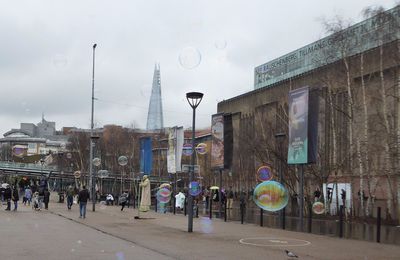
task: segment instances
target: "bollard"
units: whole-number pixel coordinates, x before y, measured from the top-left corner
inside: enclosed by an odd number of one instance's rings
[[[175,216],[176,212],[176,199],[174,195],[173,200],[173,213]]]
[[[312,233],[312,205],[310,205],[309,208],[308,224],[308,233]]]
[[[187,206],[186,199],[185,197],[184,204],[184,216],[188,215],[187,214]]]
[[[224,208],[224,222],[227,222],[227,204],[225,201]]]
[[[260,226],[263,227],[263,210],[264,209],[260,208]]]
[[[199,216],[199,208],[197,204],[196,209],[196,218],[200,217]]]
[[[240,205],[241,220],[241,224],[243,224],[244,220],[244,205],[242,202]]]
[[[376,239],[377,243],[380,243],[381,227],[381,207],[378,207],[377,210],[377,235]]]
[[[209,208],[210,206],[209,213],[209,218],[212,219],[212,199],[210,199],[209,202]]]
[[[285,230],[285,208],[283,208],[282,213],[282,229]]]
[[[343,206],[340,206],[339,217],[339,237],[342,238],[343,236]]]

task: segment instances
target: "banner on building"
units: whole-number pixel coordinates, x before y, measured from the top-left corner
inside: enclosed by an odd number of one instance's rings
[[[168,173],[176,173],[176,127],[175,127],[168,129],[168,142],[167,161],[167,167]]]
[[[304,87],[289,92],[289,129],[288,160],[288,164],[304,164],[308,163],[308,107],[309,91],[308,87]]]
[[[310,90],[309,93],[308,117],[308,163],[314,163],[317,161],[318,137],[318,127],[319,105],[319,95],[318,90]]]
[[[233,150],[233,134],[232,115],[230,114],[225,114],[224,117],[224,168],[227,169],[231,169],[232,164]]]
[[[152,142],[151,137],[142,137],[144,138],[140,138],[140,172],[143,174],[150,175],[152,168]]]
[[[214,168],[223,168],[224,166],[224,115],[225,114],[221,113],[220,114],[216,114],[212,115],[211,132],[212,138],[211,159],[211,167]]]
[[[176,170],[177,172],[181,172],[182,171],[181,166],[182,152],[184,140],[184,131],[183,127],[177,127],[176,130],[176,155],[175,159],[176,165]]]

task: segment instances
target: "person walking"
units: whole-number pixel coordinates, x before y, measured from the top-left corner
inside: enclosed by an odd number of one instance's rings
[[[18,204],[19,198],[19,193],[17,187],[14,187],[13,191],[12,192],[12,199],[14,203],[14,207],[13,211],[17,211]]]
[[[39,207],[41,210],[43,206],[44,196],[44,189],[45,188],[41,187],[39,189],[38,195],[39,194],[38,198],[39,202]]]
[[[122,192],[124,193],[120,196],[119,201],[122,207],[121,206],[121,210],[122,212],[127,203],[128,196],[129,196],[127,192],[125,191],[126,192]]]
[[[48,189],[46,188],[44,191],[44,197],[43,201],[45,205],[45,209],[48,210],[48,206],[50,197],[50,193]]]
[[[31,186],[27,186],[25,190],[25,196],[26,200],[24,204],[25,206],[27,201],[28,203],[29,207],[32,200],[32,191],[30,187]]]
[[[72,186],[69,186],[66,192],[67,198],[67,206],[68,210],[71,210],[73,203],[74,190]]]
[[[233,207],[234,191],[233,193],[232,186],[230,186],[230,188],[228,192],[227,193],[227,209],[232,209]]]
[[[87,202],[90,197],[88,190],[87,190],[85,185],[84,185],[82,190],[79,192],[78,197],[78,201],[80,209],[80,217],[78,218],[86,218],[86,208]]]
[[[7,184],[7,186],[4,191],[4,199],[7,203],[7,208],[4,210],[10,211],[11,209],[11,205],[12,191],[9,184]]]

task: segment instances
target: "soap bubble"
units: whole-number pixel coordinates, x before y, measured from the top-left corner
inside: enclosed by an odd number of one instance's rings
[[[198,196],[201,192],[200,184],[198,182],[194,181],[189,183],[189,194],[193,196]]]
[[[213,224],[211,220],[207,217],[201,217],[200,222],[200,227],[202,232],[207,234],[212,233],[213,229]]]
[[[109,172],[106,170],[99,170],[98,173],[98,177],[103,178],[105,178],[109,176]]]
[[[60,54],[56,54],[53,59],[53,63],[56,68],[62,68],[66,66],[68,62],[67,58],[64,55]]]
[[[92,161],[94,166],[100,166],[101,162],[101,159],[96,157],[97,158],[92,159],[94,160]]]
[[[220,38],[216,40],[215,43],[215,47],[220,50],[222,50],[226,48],[227,46],[227,42],[224,38]]]
[[[125,260],[125,256],[123,252],[117,252],[116,254],[117,260]]]
[[[106,209],[107,206],[106,201],[100,201],[99,206],[99,208],[103,210]]]
[[[73,248],[70,250],[73,254],[75,251],[75,249]]]
[[[127,165],[128,161],[128,158],[125,156],[120,156],[118,159],[118,163],[120,166],[124,166]]]
[[[271,180],[273,176],[272,173],[271,168],[268,166],[261,166],[257,171],[257,180],[261,182],[266,181],[267,181]]]
[[[77,241],[78,244],[82,244],[82,241],[80,240]]]
[[[192,69],[196,67],[200,64],[201,60],[201,55],[199,51],[196,48],[192,47],[185,47],[181,52],[179,56],[179,61],[182,67],[186,69]]]
[[[266,181],[258,184],[254,190],[253,199],[257,206],[267,211],[273,211],[271,212],[277,211],[282,209],[287,206],[288,200],[288,193],[285,187],[279,183],[274,181]]]
[[[323,203],[319,202],[315,202],[312,206],[312,211],[316,214],[323,214],[325,211],[325,207]]]
[[[163,203],[168,203],[170,201],[171,197],[170,194],[171,196],[171,191],[169,189],[165,188],[162,188],[158,190],[156,195],[158,202]]]

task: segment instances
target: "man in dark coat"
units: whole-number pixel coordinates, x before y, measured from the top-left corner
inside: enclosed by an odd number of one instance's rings
[[[49,199],[50,197],[50,193],[47,188],[44,190],[44,197],[43,201],[45,205],[45,209],[48,210]]]
[[[11,201],[12,193],[11,189],[9,185],[8,184],[4,191],[4,199],[7,203],[7,207],[6,210],[9,211],[11,210]]]
[[[14,211],[16,211],[18,206],[19,197],[19,193],[17,187],[14,187],[12,193],[12,199],[14,203]]]
[[[80,209],[80,217],[78,218],[86,218],[86,208],[87,202],[90,196],[89,197],[89,193],[85,186],[83,186],[83,189],[79,192],[78,197],[78,201]]]

